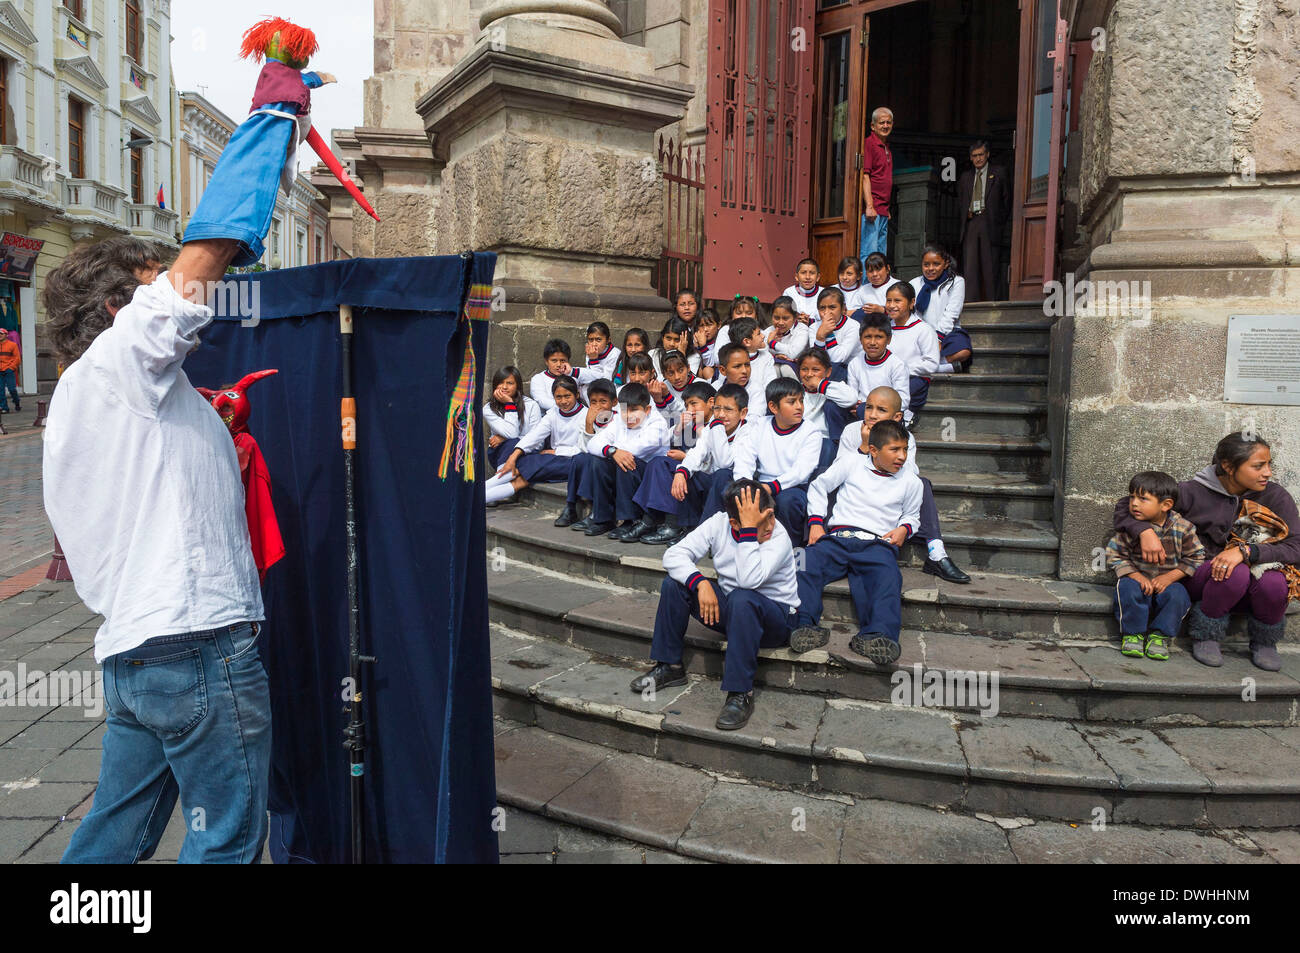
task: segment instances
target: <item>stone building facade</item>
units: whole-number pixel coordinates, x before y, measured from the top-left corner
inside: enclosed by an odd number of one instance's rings
[[[917,80],[907,70],[919,34],[950,72],[924,71],[932,89],[908,93],[921,111],[946,110],[953,130],[1005,138],[1042,214],[1013,233],[1023,281],[1012,284],[1012,297],[1040,297],[1046,275],[1068,282],[1139,282],[1137,298],[1063,309],[1053,325],[1049,390],[1052,469],[1061,578],[1099,582],[1095,548],[1105,540],[1111,506],[1134,470],[1151,467],[1186,476],[1206,463],[1214,442],[1233,429],[1265,434],[1275,445],[1277,479],[1300,492],[1300,414],[1294,406],[1224,402],[1229,315],[1300,315],[1300,144],[1294,78],[1300,71],[1300,0],[1043,0],[1007,6],[1020,19],[1020,112],[1005,116],[986,109],[977,128],[959,122],[982,84],[1000,83],[999,71],[976,67],[1001,28],[975,23],[970,5],[954,0],[820,0],[808,24],[858,16],[863,50],[858,116],[881,88],[901,97]],[[718,30],[728,5],[689,0],[375,0],[375,76],[366,83],[365,125],[335,140],[357,169],[384,222],[354,216],[354,253],[361,255],[451,253],[469,247],[497,252],[506,309],[494,315],[492,362],[536,366],[542,339],[558,331],[577,341],[590,319],[655,327],[668,308],[648,280],[662,245],[662,186],[653,159],[656,133],[667,131],[686,142],[707,142],[711,122],[709,80],[720,76]],[[889,54],[894,83],[881,86]],[[1052,102],[1070,103],[1068,120]]]

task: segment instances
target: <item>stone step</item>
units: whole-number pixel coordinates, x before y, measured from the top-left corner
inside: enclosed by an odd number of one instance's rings
[[[1053,514],[1053,491],[1050,484],[1033,482],[1027,473],[993,473],[949,471],[935,471],[930,479],[941,518],[976,518],[1038,522],[1050,526]]]
[[[748,781],[576,739],[499,717],[495,725],[496,788],[499,800],[521,811],[646,845],[644,861],[670,863],[682,858],[731,863],[925,863],[932,864],[1057,863],[1284,863],[1298,860],[1294,832],[1273,830],[1182,830],[1117,823],[1108,817],[1104,831],[1093,828],[1094,814],[1077,824],[967,814],[872,798],[797,791]],[[526,816],[507,814],[507,827]],[[536,840],[545,849],[549,831]]]
[[[713,680],[700,676],[648,698],[630,690],[629,681],[646,668],[542,639],[497,630],[492,652],[494,701],[498,715],[560,735],[647,757],[811,792],[866,796],[957,811],[1091,823],[1100,808],[1109,823],[1278,828],[1300,825],[1300,727],[1135,727],[1002,715],[990,717],[760,688],[755,691],[755,715],[744,729],[724,733],[713,726],[724,697]]]
[[[1031,344],[1018,342],[1010,345],[991,345],[973,350],[972,371],[987,374],[1044,375],[1048,374],[1049,358],[1049,348],[1045,343]]]
[[[929,396],[936,400],[955,401],[1018,402],[1045,403],[1047,399],[1047,374],[1002,374],[984,373],[978,368],[973,368],[971,373],[961,374],[939,375],[932,379]]]
[[[1046,437],[1019,437],[1001,434],[961,432],[955,440],[922,436],[916,436],[917,459],[924,475],[932,480],[946,472],[976,472],[992,474],[1026,474],[1032,484],[1045,484],[1050,477],[1051,446]],[[917,416],[922,419],[930,414],[927,407]]]
[[[930,399],[919,415],[914,433],[918,439],[936,439],[961,440],[967,432],[1033,439],[1040,439],[1046,432],[1048,407],[1046,403],[1007,403]]]
[[[977,356],[986,348],[1007,347],[1011,348],[1030,347],[1048,347],[1050,343],[1050,323],[967,323],[964,318],[962,326],[971,338],[973,350]]]
[[[1210,670],[1191,659],[1189,646],[1180,640],[1166,663],[1120,656],[1113,634],[1091,641],[1012,640],[905,627],[900,641],[903,651],[897,668],[910,674],[916,664],[947,678],[947,673],[998,672],[997,709],[1003,714],[1136,724],[1297,724],[1300,701],[1300,653],[1286,652],[1282,673],[1255,670],[1244,651],[1228,650],[1223,668]],[[493,621],[502,626],[607,656],[641,661],[648,658],[659,594],[604,585],[574,584],[557,589],[558,577],[515,564],[505,577],[492,573],[488,582]],[[835,623],[830,643],[823,649],[796,656],[785,649],[761,649],[756,681],[760,685],[874,702],[889,702],[894,691],[893,670],[883,670],[848,650],[856,626]],[[719,634],[692,620],[684,662],[690,672],[721,679],[724,641]],[[1252,686],[1253,698],[1245,701],[1242,685]]]
[[[961,326],[989,324],[1034,324],[1050,329],[1054,319],[1044,313],[1042,301],[1008,301],[1004,302],[990,302],[966,303],[963,308],[961,318]]]

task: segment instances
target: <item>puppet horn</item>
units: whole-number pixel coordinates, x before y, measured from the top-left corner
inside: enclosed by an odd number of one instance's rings
[[[342,164],[313,126],[306,137],[306,142],[310,145],[329,169],[363,209],[377,221],[381,221],[379,217],[343,168]]]
[[[261,370],[249,373],[239,380],[237,384],[231,389],[236,390],[242,393],[253,383],[264,378],[278,373],[278,369],[270,369],[266,370]]]

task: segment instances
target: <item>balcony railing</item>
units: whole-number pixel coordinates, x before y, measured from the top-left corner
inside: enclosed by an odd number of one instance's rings
[[[50,203],[56,203],[57,167],[52,160],[29,154],[15,146],[7,145],[0,148],[0,190]]]
[[[175,240],[175,228],[179,217],[177,212],[154,205],[127,203],[127,222],[132,232],[146,233],[151,237],[163,237],[169,240]]]
[[[102,183],[84,179],[66,179],[65,184],[65,202],[67,213],[74,215],[87,215],[97,218],[107,218],[116,223],[121,222],[122,218],[121,208],[124,194]]]

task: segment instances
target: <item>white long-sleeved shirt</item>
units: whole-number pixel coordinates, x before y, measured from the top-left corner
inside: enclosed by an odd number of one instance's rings
[[[909,375],[928,379],[937,371],[940,360],[939,341],[934,328],[914,315],[909,324],[892,326],[889,350],[903,362]]]
[[[716,336],[715,340],[707,343],[703,346],[699,348],[697,352],[701,360],[700,362],[702,367],[718,367],[717,354],[718,350],[723,344],[727,343],[725,339],[720,342]]]
[[[882,358],[874,362],[867,359],[865,353],[861,353],[848,367],[848,382],[856,394],[859,401],[865,401],[871,390],[881,386],[890,386],[899,393],[903,412],[906,416],[910,401],[910,384],[907,366],[891,349],[887,348]]]
[[[205,630],[264,618],[259,578],[250,543],[239,464],[231,435],[212,406],[194,389],[181,366],[199,331],[212,320],[212,310],[180,298],[164,272],[152,284],[140,286],[112,322],[62,375],[52,395],[43,440],[43,489],[45,509],[72,572],[77,594],[91,611],[105,616],[93,643],[97,663],[155,637]]]
[[[670,577],[694,591],[705,578],[698,570],[697,562],[711,552],[718,583],[726,595],[737,589],[755,591],[786,607],[797,607],[799,603],[795,562],[790,536],[778,522],[767,542],[759,543],[757,529],[733,531],[725,510],[710,517],[664,554],[663,564]]]
[[[766,387],[777,375],[777,368],[776,363],[772,355],[766,348],[755,353],[750,354],[751,370],[750,384],[752,388],[751,393],[757,393],[761,395],[761,402],[766,409]]]
[[[805,293],[797,283],[784,290],[783,294],[791,298],[797,311],[815,325],[820,320],[817,305],[819,295],[824,289],[822,285],[817,285],[811,293]]]
[[[809,326],[796,322],[788,333],[778,338],[776,328],[772,327],[765,332],[765,336],[768,343],[768,352],[774,361],[781,358],[793,365],[799,354],[808,348],[813,339]]]
[[[523,423],[521,428],[519,414],[513,409],[513,405],[506,404],[503,414],[497,414],[492,408],[490,402],[485,403],[482,408],[483,418],[492,434],[507,440],[516,438],[527,432],[542,419],[543,413],[539,404],[529,397],[523,397]]]
[[[917,473],[902,469],[892,476],[877,470],[870,455],[860,450],[855,454],[839,455],[829,468],[810,484],[808,492],[808,525],[823,525],[828,532],[847,526],[882,536],[901,526],[905,526],[909,537],[918,531],[923,487]],[[833,512],[827,513],[828,495],[839,489]]]
[[[615,450],[625,450],[640,459],[648,461],[654,457],[662,455],[669,449],[671,432],[664,418],[652,410],[635,429],[628,429],[625,417],[621,414],[601,432],[592,437],[587,447],[588,452],[601,456],[611,456]]]
[[[724,423],[718,419],[712,422],[676,468],[676,472],[684,472],[688,478],[699,472],[710,473],[733,466],[736,445],[748,440],[754,429],[745,418],[741,420],[732,434],[727,434]]]
[[[582,452],[586,444],[585,434],[586,406],[576,401],[571,411],[567,415],[554,406],[533,428],[528,430],[515,448],[525,454],[541,450],[548,439],[552,450],[559,456],[569,456]]]
[[[965,298],[965,284],[963,276],[957,275],[932,292],[926,312],[922,315],[918,309],[917,314],[935,329],[938,334],[946,336],[955,326],[959,326]],[[923,285],[923,276],[917,276],[910,281],[918,296]]]
[[[877,287],[865,282],[861,285],[857,308],[861,308],[867,304],[874,304],[884,308],[887,291],[890,287],[901,282],[899,278],[891,277],[882,285]]]
[[[857,395],[848,383],[828,380],[822,382],[817,391],[812,392],[804,391],[804,424],[814,426],[824,438],[830,434],[825,419],[824,405],[827,400],[845,409],[855,408],[858,401]]]
[[[836,458],[848,455],[857,455],[862,445],[861,421],[854,421],[845,427],[839,441]],[[919,474],[916,443],[914,435],[908,433],[908,455],[902,469]]]
[[[856,355],[862,354],[860,338],[860,327],[857,321],[845,314],[824,341],[816,341],[817,327],[811,327],[813,343],[825,347],[832,362],[838,364],[849,364]]]
[[[608,343],[603,353],[597,358],[587,358],[585,367],[575,368],[579,375],[579,384],[588,384],[598,379],[608,379],[612,380],[615,369],[622,354],[621,349]]]
[[[868,291],[872,286],[868,282],[864,281],[852,289],[846,289],[837,283],[834,287],[839,288],[845,299],[845,312],[850,315],[872,299]]]
[[[544,414],[555,408],[555,403],[552,390],[553,381],[557,378],[548,370],[544,370],[530,377],[529,386],[529,396],[537,403]]]
[[[754,378],[751,365],[751,377],[745,388],[748,399],[748,408],[747,419],[753,422],[760,418],[768,416],[766,400],[766,381]],[[720,373],[711,382],[716,391],[720,391],[727,382],[724,374]]]
[[[782,431],[776,425],[775,418],[769,418],[754,424],[754,431],[750,438],[734,450],[733,476],[738,479],[752,477],[763,483],[771,483],[774,492],[779,493],[784,488],[795,487],[806,483],[819,461],[823,434],[803,421],[792,430]]]

